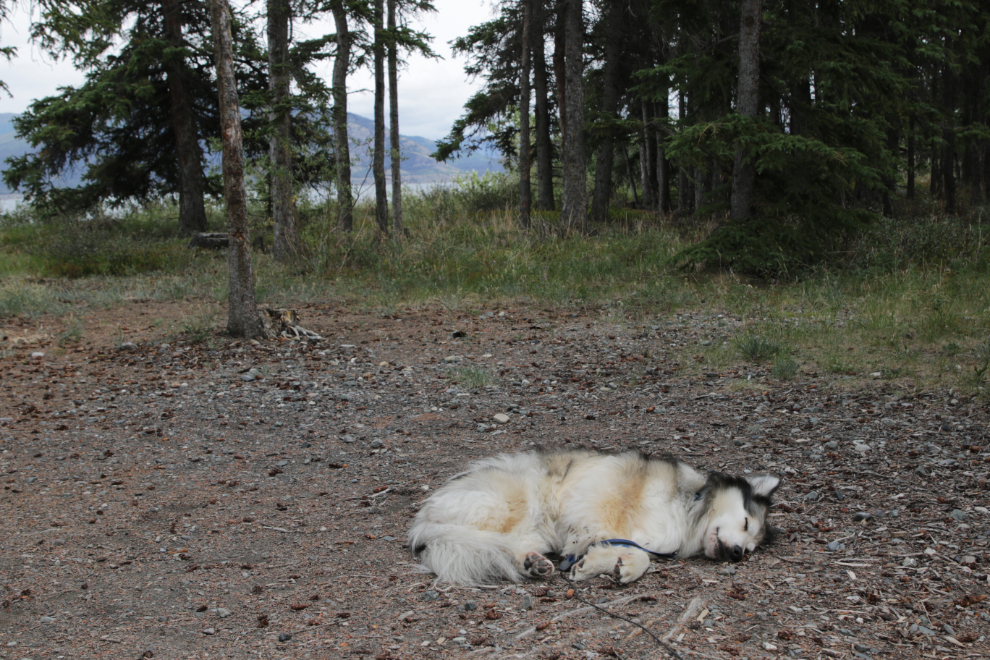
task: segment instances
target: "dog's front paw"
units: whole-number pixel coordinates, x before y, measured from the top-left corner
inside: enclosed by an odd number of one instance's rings
[[[624,584],[630,583],[638,579],[646,572],[649,567],[650,561],[649,557],[643,552],[634,552],[620,555],[616,564],[615,570],[620,582]]]
[[[576,581],[585,580],[604,574],[611,573],[616,567],[616,560],[618,553],[615,548],[593,546],[584,557],[578,563],[574,565],[570,572],[571,579]]]
[[[597,573],[592,573],[586,569],[586,558],[583,558],[571,567],[569,572],[569,576],[572,581],[583,581],[597,576]]]
[[[530,577],[535,578],[544,578],[552,575],[555,569],[552,563],[547,559],[541,555],[535,552],[531,552],[526,555],[523,564],[523,572]]]

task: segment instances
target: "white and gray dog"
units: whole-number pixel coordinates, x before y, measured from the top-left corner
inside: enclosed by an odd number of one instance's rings
[[[471,463],[466,471],[455,476],[423,503],[410,531],[409,542],[425,568],[451,584],[474,585],[550,576],[556,568],[544,555],[553,553],[566,557],[561,566],[573,580],[584,580],[605,573],[614,573],[622,583],[630,583],[645,574],[652,556],[687,558],[702,552],[712,560],[737,561],[771,539],[772,531],[766,520],[771,497],[781,484],[777,475],[735,477],[716,472],[705,475],[671,457],[651,457],[636,452],[608,455],[587,451],[533,451],[519,454],[505,454]]]

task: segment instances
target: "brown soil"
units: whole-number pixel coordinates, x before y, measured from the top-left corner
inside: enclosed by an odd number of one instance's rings
[[[332,305],[300,309],[303,325],[325,336],[324,341],[237,342],[220,336],[195,344],[166,340],[161,319],[182,318],[188,307],[138,302],[124,309],[86,314],[82,343],[59,349],[55,342],[66,321],[8,319],[0,323],[0,602],[0,658],[337,658],[361,654],[379,658],[487,657],[574,658],[664,658],[651,637],[578,601],[561,579],[479,589],[449,587],[417,572],[404,535],[419,502],[472,458],[541,445],[672,452],[702,469],[774,471],[786,477],[770,521],[781,530],[779,541],[732,568],[701,558],[661,563],[628,588],[603,577],[580,585],[576,595],[666,635],[684,657],[724,658],[985,657],[990,653],[988,601],[988,411],[985,402],[878,381],[843,388],[834,380],[805,373],[783,384],[752,365],[708,375],[675,362],[701,341],[721,341],[715,314],[673,317],[661,326],[606,323],[577,315],[517,306],[471,314],[425,309],[389,318],[357,315]],[[451,387],[451,376],[472,365],[498,377],[490,388]],[[120,332],[145,339],[129,351],[116,346]],[[510,415],[507,425],[492,421],[496,412]],[[689,621],[677,620],[694,603]]]

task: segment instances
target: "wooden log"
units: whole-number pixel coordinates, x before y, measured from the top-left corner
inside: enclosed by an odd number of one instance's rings
[[[197,233],[193,235],[188,246],[190,248],[219,249],[229,247],[229,237],[227,233]]]

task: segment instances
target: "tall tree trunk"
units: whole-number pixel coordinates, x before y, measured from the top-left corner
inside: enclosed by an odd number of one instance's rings
[[[691,209],[691,197],[689,187],[689,181],[686,169],[682,166],[678,168],[678,199],[677,210],[681,213],[688,213]],[[687,115],[686,108],[686,98],[682,89],[678,91],[678,117],[680,122],[683,122]]]
[[[373,161],[372,165],[375,188],[375,213],[377,229],[380,237],[387,236],[389,229],[389,216],[385,170],[385,119],[384,115],[385,95],[385,36],[383,31],[384,25],[384,0],[375,0],[373,17],[374,27],[373,55],[374,59],[374,122]]]
[[[532,16],[531,7],[533,0],[521,0],[523,17],[521,41],[520,85],[519,113],[520,117],[519,165],[520,179],[520,224],[523,229],[528,229],[531,224],[531,166],[530,157],[531,153],[530,136],[530,63]]]
[[[567,140],[567,94],[565,56],[566,29],[567,17],[570,0],[556,0],[556,16],[554,34],[554,50],[552,56],[554,75],[556,87],[562,150]]]
[[[270,140],[272,211],[274,229],[273,256],[279,263],[289,263],[297,256],[299,241],[293,205],[293,185],[291,139],[291,124],[289,38],[291,11],[289,0],[267,0],[267,30],[269,50],[269,81],[272,100],[272,106],[269,119],[273,126]]]
[[[397,52],[398,48],[396,29],[396,0],[388,0],[388,27],[390,34],[390,42],[388,54],[389,95],[390,103],[390,126],[392,201],[393,225],[394,238],[397,241],[401,241],[404,235],[402,211],[401,144],[399,124]]]
[[[948,65],[943,70],[943,111],[945,115],[943,126],[943,155],[941,172],[943,177],[943,188],[945,199],[945,214],[956,214],[955,143],[954,117],[955,107],[955,84],[954,73]],[[946,47],[950,49],[952,45],[951,40],[947,40]]]
[[[229,239],[228,256],[229,266],[228,333],[236,337],[252,338],[261,335],[262,327],[257,311],[250,245],[243,163],[243,143],[240,119],[240,109],[234,70],[229,7],[226,0],[211,0],[212,24],[216,63],[223,150],[222,163],[227,225]]]
[[[896,178],[897,172],[895,168],[892,173],[883,175],[882,180],[884,185],[884,189],[881,194],[881,198],[882,210],[885,217],[890,218],[894,217],[893,199],[896,195]],[[895,156],[899,149],[900,139],[900,134],[899,130],[892,128],[887,131],[887,149]]]
[[[649,123],[649,115],[646,101],[640,101],[642,122],[640,134],[640,174],[642,193],[643,208],[648,210],[654,208],[654,199],[652,193],[649,147],[650,138]]]
[[[587,219],[586,166],[585,149],[585,106],[583,82],[583,49],[584,39],[583,0],[569,0],[565,28],[565,77],[568,131],[564,146],[563,163],[563,193],[562,216],[565,226],[581,231],[585,230]]]
[[[628,146],[624,145],[621,148],[622,155],[626,172],[626,176],[632,190],[634,207],[639,207],[639,197],[638,195],[628,150]]]
[[[533,80],[535,96],[535,135],[537,170],[537,209],[551,211],[555,209],[553,182],[553,163],[549,98],[549,83],[546,63],[544,35],[545,13],[543,0],[530,0],[533,1],[531,23],[531,51],[534,71]]]
[[[913,200],[915,196],[915,137],[914,118],[912,117],[909,123],[909,130],[907,138],[907,149],[906,196],[908,200]]]
[[[344,0],[338,0],[331,5],[337,33],[337,51],[334,63],[332,78],[332,94],[334,102],[333,115],[335,150],[335,162],[338,203],[338,213],[337,226],[339,231],[350,232],[353,227],[353,199],[351,187],[351,169],[348,132],[346,80],[350,62],[351,42],[347,19],[347,10]]]
[[[613,165],[615,149],[615,139],[613,123],[618,120],[618,103],[619,97],[618,80],[622,50],[622,7],[611,7],[602,19],[606,22],[604,36],[605,40],[601,111],[610,124],[597,149],[596,158],[595,181],[591,211],[592,220],[607,223],[613,182]]]
[[[739,65],[737,95],[737,110],[742,116],[757,117],[759,110],[759,86],[760,54],[759,47],[762,0],[743,0],[741,8],[741,16],[739,40]],[[746,150],[740,148],[736,151],[733,172],[731,207],[731,219],[736,220],[744,219],[750,216],[755,179],[755,166]]]
[[[669,213],[671,209],[670,180],[670,164],[666,157],[663,130],[655,131],[657,157],[657,174],[658,210],[662,213]],[[658,116],[665,121],[669,116],[669,101],[667,97],[668,90],[665,86],[658,110]]]
[[[201,149],[188,86],[188,73],[182,56],[174,50],[165,63],[167,85],[169,89],[173,130],[175,136],[179,175],[179,229],[184,233],[203,231],[207,228],[204,200],[204,179]],[[165,37],[173,49],[184,48],[182,6],[181,0],[163,0],[163,20]]]

